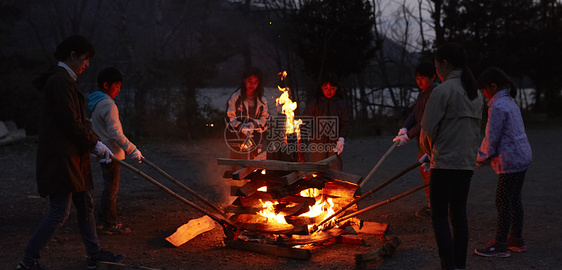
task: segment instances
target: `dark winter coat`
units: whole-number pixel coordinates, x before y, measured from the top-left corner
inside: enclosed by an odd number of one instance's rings
[[[348,128],[348,118],[345,100],[336,96],[329,98],[321,96],[310,101],[304,111],[304,116],[310,116],[315,117],[312,129],[315,133],[311,134],[312,138],[311,142],[336,143],[339,137],[347,138]],[[323,117],[337,117],[337,124],[336,129],[327,131],[321,121]]]
[[[90,150],[94,148],[99,138],[91,129],[91,123],[85,118],[84,97],[77,84],[72,78],[65,68],[58,66],[52,66],[48,71],[33,81],[36,88],[43,93],[44,102],[41,116],[36,168],[36,177],[39,193],[42,197],[52,194],[84,191],[93,189],[93,184],[90,163]]]
[[[430,96],[432,91],[438,84],[434,83],[426,89],[419,93],[412,110],[408,117],[404,122],[402,126],[408,130],[407,134],[409,139],[414,139],[418,140],[420,132],[422,119],[425,109],[426,103]]]

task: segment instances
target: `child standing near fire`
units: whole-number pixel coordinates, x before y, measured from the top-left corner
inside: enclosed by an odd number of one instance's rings
[[[530,166],[532,159],[532,151],[526,133],[520,110],[513,98],[516,97],[517,91],[514,85],[505,73],[499,68],[492,67],[485,70],[478,79],[478,87],[483,89],[483,94],[488,100],[488,121],[486,126],[485,135],[478,152],[477,161],[477,167],[491,165],[498,177],[496,193],[496,206],[498,212],[496,238],[483,248],[475,249],[475,253],[482,256],[509,257],[511,251],[520,252],[527,251],[522,237],[523,217],[523,210],[521,198],[521,193],[526,171]]]
[[[394,142],[398,141],[398,147],[403,145],[413,138],[417,140],[418,157],[420,160],[425,153],[421,148],[419,142],[419,138],[422,120],[426,104],[434,88],[440,84],[435,82],[437,77],[434,63],[423,62],[417,65],[415,72],[416,82],[421,90],[421,91],[418,95],[411,113],[407,117],[397,135],[393,140]],[[427,205],[416,212],[416,216],[421,217],[429,217],[431,212],[430,199],[430,194],[429,185],[425,189],[427,201]],[[431,172],[420,166],[420,173],[424,183],[429,183]]]
[[[232,94],[227,103],[227,129],[226,133],[229,138],[233,138],[234,145],[230,145],[230,157],[237,159],[253,159],[259,152],[259,145],[262,139],[262,134],[267,130],[267,121],[269,117],[267,101],[264,96],[263,76],[260,68],[250,67],[244,72],[241,83],[237,90]]]
[[[110,67],[101,71],[98,75],[98,85],[100,90],[89,95],[89,108],[92,113],[92,125],[94,131],[109,148],[113,152],[115,157],[121,160],[125,159],[125,153],[140,163],[143,157],[139,149],[124,135],[121,123],[119,119],[119,112],[114,100],[119,93],[122,83],[122,74],[117,68]],[[100,203],[99,220],[99,224],[98,228],[102,234],[114,235],[115,234],[120,235],[129,234],[132,230],[117,220],[117,208],[116,204],[120,173],[120,164],[116,162],[110,163],[100,163],[104,181],[104,187]]]
[[[342,170],[343,164],[340,154],[342,153],[348,128],[348,118],[346,104],[338,87],[338,78],[336,74],[328,71],[322,78],[320,84],[320,91],[318,91],[318,96],[310,101],[305,108],[303,115],[313,117],[314,128],[310,127],[312,130],[310,141],[308,147],[308,157],[306,157],[308,162],[316,162],[327,158],[337,153],[337,162],[332,166],[339,170]],[[334,125],[328,124],[322,124],[321,121],[331,121],[335,121]]]

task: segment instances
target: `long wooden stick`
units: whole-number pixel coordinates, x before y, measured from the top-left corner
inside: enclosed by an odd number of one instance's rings
[[[210,207],[222,216],[226,218],[227,217],[225,213],[225,212],[220,209],[203,197],[193,190],[188,187],[182,183],[178,181],[168,174],[163,170],[145,158],[142,159],[143,163],[144,162],[167,178],[172,182],[188,192],[197,198]]]
[[[397,145],[398,145],[399,141],[397,141],[393,143],[393,144],[380,159],[370,172],[365,178],[360,185],[359,189],[361,189],[372,176],[378,168],[386,158],[393,150]]]
[[[396,196],[381,202],[375,204],[361,210],[359,210],[337,219],[337,222],[341,222],[365,212],[369,211],[373,209],[389,203],[399,199],[407,196],[411,194],[428,186],[429,184],[428,182],[417,187],[400,194]]]
[[[236,226],[227,220],[221,217],[218,217],[204,209],[192,202],[186,199],[174,192],[169,189],[160,183],[144,173],[138,169],[111,155],[112,162],[117,162],[124,167],[132,171],[140,176],[146,180],[150,182],[171,195],[175,198],[185,203],[193,208],[210,217],[221,224],[223,227],[228,228],[233,231],[237,230]]]
[[[379,190],[402,176],[408,172],[416,168],[422,164],[419,161],[390,178],[373,189],[357,198],[350,202],[345,206],[341,209],[337,211],[333,214],[328,217],[318,224],[313,227],[313,230],[315,230],[320,226],[334,217],[338,215],[349,208],[350,207],[355,204]]]

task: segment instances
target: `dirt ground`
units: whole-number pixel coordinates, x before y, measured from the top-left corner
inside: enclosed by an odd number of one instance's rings
[[[226,248],[222,242],[223,230],[219,227],[198,236],[180,247],[174,247],[164,239],[191,219],[198,218],[203,215],[123,167],[118,202],[118,212],[123,222],[130,225],[133,231],[130,235],[120,236],[100,235],[102,245],[113,251],[126,254],[126,264],[158,269],[351,269],[355,269],[355,255],[365,253],[381,246],[379,236],[359,235],[369,246],[353,246],[341,244],[326,244],[312,247],[312,258],[305,261],[269,256]],[[559,175],[562,162],[562,126],[527,128],[533,151],[533,166],[528,170],[523,192],[525,215],[524,235],[528,249],[527,253],[514,253],[508,258],[484,258],[472,254],[473,249],[483,246],[494,237],[496,221],[495,196],[496,176],[489,167],[476,172],[473,177],[468,205],[470,237],[467,269],[562,269],[561,212],[562,182]],[[48,200],[37,195],[35,179],[35,164],[36,144],[32,141],[0,148],[0,269],[12,269],[18,263],[25,244],[48,209]],[[143,142],[138,143],[145,157],[174,177],[219,206],[231,204],[233,197],[228,196],[229,188],[222,176],[225,167],[216,165],[216,158],[229,156],[222,138],[212,138],[192,144]],[[397,236],[402,242],[393,257],[368,265],[368,269],[440,269],[439,258],[429,218],[418,218],[413,214],[425,204],[424,192],[417,193],[359,216],[363,220],[389,223],[387,234]],[[77,229],[74,208],[70,217],[43,252],[40,262],[52,269],[85,269],[85,252]],[[365,176],[392,143],[392,136],[348,139],[343,153],[344,171]],[[394,150],[364,188],[366,192],[403,169],[416,162],[416,149],[413,142]],[[360,209],[391,197],[421,184],[419,172],[414,170],[373,195],[359,205]],[[145,164],[134,164],[131,160],[127,161],[191,201],[197,201]],[[99,165],[93,162],[96,201],[100,196],[102,181]]]

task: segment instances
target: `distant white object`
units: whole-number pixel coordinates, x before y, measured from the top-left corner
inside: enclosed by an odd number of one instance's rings
[[[9,135],[9,131],[7,127],[6,126],[3,121],[0,121],[0,139],[2,139],[7,136]]]
[[[16,142],[22,140],[26,138],[26,131],[23,129],[18,129],[16,125],[13,121],[8,121],[4,123],[4,122],[0,121],[0,146]]]

